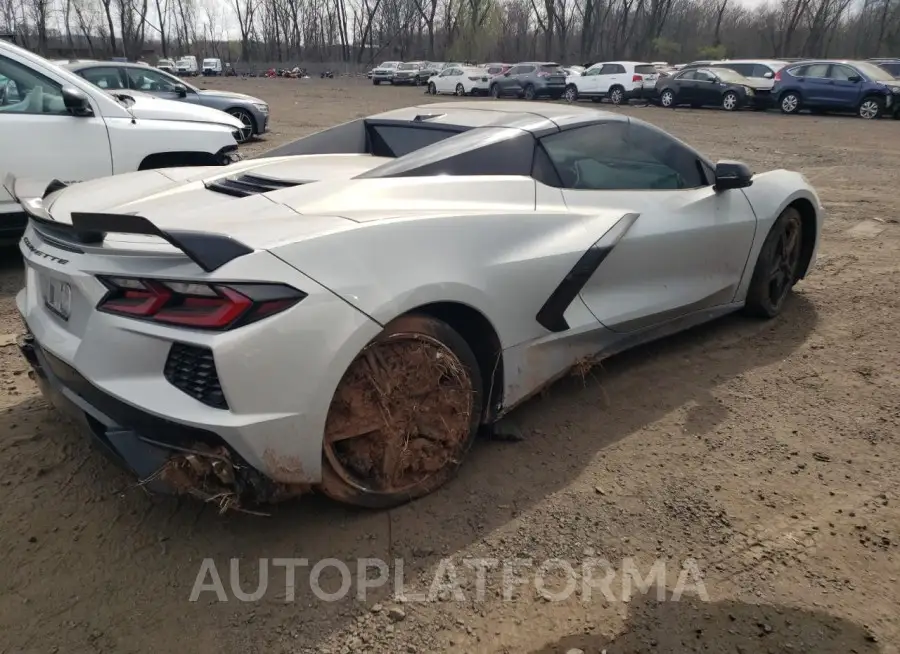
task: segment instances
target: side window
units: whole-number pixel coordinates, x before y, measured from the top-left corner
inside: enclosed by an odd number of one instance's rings
[[[585,76],[592,76],[599,75],[602,69],[598,68],[593,68],[585,72]]]
[[[832,65],[828,78],[839,81],[848,81],[852,77],[858,75],[857,72],[847,66],[839,65]]]
[[[128,80],[129,88],[140,91],[149,92],[174,92],[176,83],[174,80],[152,69],[134,68],[125,68],[125,73]]]
[[[528,65],[519,67],[519,70],[517,74],[526,75],[533,73],[536,70],[535,66],[526,66]]]
[[[623,65],[619,64],[612,64],[613,68],[613,73],[616,74],[622,74],[626,72],[625,68]]]
[[[750,74],[745,76],[761,78],[765,78],[767,74],[771,74],[771,76],[774,76],[774,72],[769,66],[762,64],[755,64]]]
[[[749,77],[753,76],[755,65],[751,64],[736,63],[734,64],[727,64],[723,66],[732,70],[736,72],[741,75]]]
[[[110,67],[97,67],[95,68],[89,68],[78,71],[78,74],[86,80],[98,87],[105,90],[120,90],[125,88],[122,82],[122,77],[118,68]]]
[[[520,70],[520,66],[512,66],[507,72],[510,76],[519,74]]]
[[[646,127],[618,121],[574,129],[544,137],[541,142],[561,181],[564,188],[586,190],[672,190],[706,186],[699,159],[686,147],[662,132]]]
[[[603,64],[598,74],[601,75],[607,75],[614,74],[614,64]]]
[[[798,77],[805,77],[807,74],[807,69],[810,67],[805,65],[789,69],[788,71],[791,76]]]
[[[696,79],[696,75],[695,71],[691,70],[677,76],[675,79],[680,80],[690,81]]]
[[[830,64],[825,63],[823,64],[812,64],[807,66],[804,76],[811,78],[827,78],[828,76]]]
[[[713,82],[717,79],[710,74],[704,71],[695,71],[694,75],[697,81],[706,82]]]
[[[62,115],[68,114],[62,97],[61,85],[49,79],[32,69],[5,57],[0,56],[0,79],[6,78],[0,89],[0,112],[5,113]]]

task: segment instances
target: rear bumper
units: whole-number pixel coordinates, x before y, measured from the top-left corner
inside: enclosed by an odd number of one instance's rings
[[[647,88],[643,87],[637,87],[630,90],[626,90],[624,94],[624,100],[649,100],[654,98],[656,93],[655,87],[651,87]]]

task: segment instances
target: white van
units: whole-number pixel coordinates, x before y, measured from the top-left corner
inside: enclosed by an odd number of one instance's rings
[[[205,58],[202,63],[202,74],[205,76],[216,76],[221,75],[223,71],[223,67],[221,59],[217,58]]]
[[[181,56],[176,63],[176,73],[180,76],[195,76],[199,74],[199,70],[196,56]]]
[[[157,64],[157,68],[171,74],[176,74],[176,69],[175,62],[171,59],[163,58],[158,60]]]
[[[225,112],[195,104],[161,99],[135,91],[106,92],[73,73],[13,44],[0,40],[0,241],[5,243],[18,241],[27,222],[25,214],[4,187],[8,174],[17,177],[16,186],[39,187],[38,194],[53,180],[65,184],[132,171],[179,166],[226,165],[237,158],[237,146],[234,133],[242,127],[241,121]]]

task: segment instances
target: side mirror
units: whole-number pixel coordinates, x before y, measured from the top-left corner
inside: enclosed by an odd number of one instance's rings
[[[774,77],[774,73],[770,71],[769,71],[764,74],[764,78],[768,79],[772,79]]]
[[[80,90],[71,86],[63,86],[61,90],[62,97],[65,107],[72,115],[81,117],[92,116],[94,113],[89,101],[88,96]]]
[[[848,81],[852,82],[857,83],[862,81],[862,77],[858,75],[853,75],[848,78]]]
[[[174,90],[178,96],[184,98],[187,94],[187,87],[181,84],[174,85]]]
[[[753,174],[750,168],[742,162],[725,160],[717,163],[715,169],[715,191],[719,192],[731,189],[744,188],[751,186]]]

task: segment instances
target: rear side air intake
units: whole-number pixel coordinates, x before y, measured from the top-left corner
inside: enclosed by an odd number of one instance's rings
[[[248,174],[222,178],[206,184],[208,190],[238,197],[243,197],[299,186],[302,182],[279,180]]]

